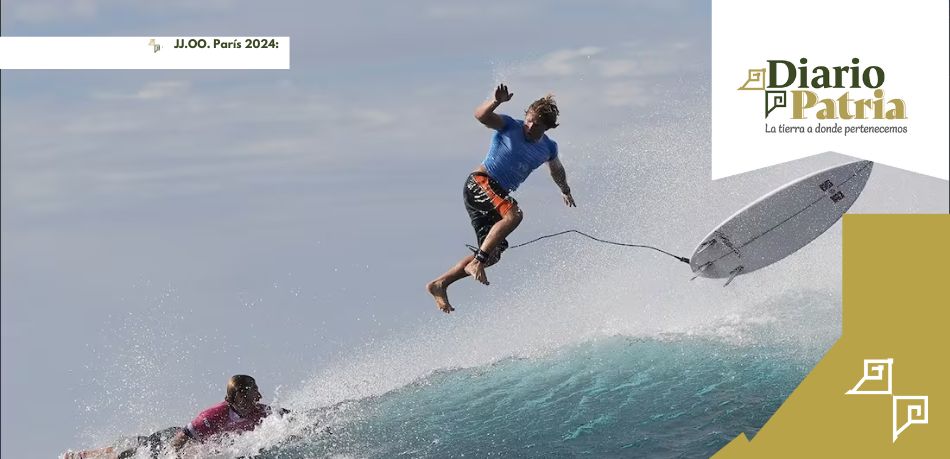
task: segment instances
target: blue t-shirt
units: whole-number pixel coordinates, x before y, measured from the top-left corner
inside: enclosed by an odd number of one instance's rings
[[[506,115],[500,115],[504,122],[504,127],[493,135],[491,144],[483,164],[491,177],[507,190],[514,191],[523,183],[532,171],[544,163],[557,158],[558,152],[557,144],[545,135],[535,142],[530,142],[525,136],[523,129],[524,124],[523,120],[516,120]]]

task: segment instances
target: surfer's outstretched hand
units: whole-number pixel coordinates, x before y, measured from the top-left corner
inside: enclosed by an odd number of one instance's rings
[[[565,204],[569,207],[576,207],[576,204],[570,192],[566,192],[568,193],[562,193],[563,199]]]
[[[504,84],[499,84],[496,88],[494,94],[494,99],[498,104],[510,101],[514,94],[509,92],[507,86]]]

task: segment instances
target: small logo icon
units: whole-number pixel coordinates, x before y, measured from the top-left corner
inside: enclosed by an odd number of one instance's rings
[[[760,68],[758,69],[749,69],[747,80],[738,90],[764,90],[766,87],[766,68]]]
[[[157,43],[155,39],[150,39],[150,40],[148,44],[152,47],[153,51],[153,53],[157,53],[161,48],[161,45]]]
[[[893,359],[864,359],[864,375],[861,379],[852,389],[847,392],[848,395],[863,394],[891,394],[892,390],[892,373]]]
[[[896,442],[900,434],[913,424],[928,424],[929,413],[929,399],[927,395],[904,396],[892,395],[892,441]],[[891,395],[892,391],[893,369],[894,358],[886,359],[864,359],[864,375],[853,388],[847,391],[845,395]]]
[[[928,424],[928,409],[929,401],[928,396],[894,396],[893,399],[892,415],[893,419],[892,428],[893,435],[892,442],[896,442],[899,435],[912,424]]]

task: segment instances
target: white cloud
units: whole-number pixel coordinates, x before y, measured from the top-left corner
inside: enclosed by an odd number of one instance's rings
[[[113,114],[94,114],[94,115],[70,117],[64,121],[59,129],[52,128],[65,134],[84,136],[82,135],[99,136],[105,134],[116,134],[126,132],[132,132],[144,130],[149,123],[143,118],[139,118],[126,116],[116,116]]]
[[[601,62],[599,64],[601,75],[608,78],[613,78],[625,76],[635,75],[642,65],[642,64],[632,59],[614,59]]]
[[[15,21],[32,24],[39,24],[68,21],[81,21],[97,19],[103,11],[107,11],[111,9],[119,9],[128,10],[129,2],[118,0],[34,0],[18,2],[12,5],[3,5],[10,8],[12,16]],[[205,0],[198,2],[187,0],[166,0],[161,2],[145,3],[138,6],[143,14],[153,11],[183,10],[188,11],[220,11],[231,7],[237,2],[233,0]]]
[[[441,1],[426,6],[424,10],[425,16],[437,20],[457,20],[461,19],[472,20],[484,19],[496,22],[504,20],[517,20],[522,16],[530,13],[531,5],[521,4],[513,4],[509,2],[503,2],[455,3]]]
[[[397,135],[405,130],[398,122],[408,116],[417,119],[424,117],[423,109],[407,108],[401,101],[373,98],[371,104],[354,102],[341,95],[320,95],[311,87],[292,87],[286,83],[217,86],[215,82],[199,83],[177,80],[165,80],[97,90],[77,104],[53,106],[40,102],[21,103],[4,102],[6,111],[19,114],[16,122],[4,124],[4,170],[17,171],[15,175],[4,175],[5,195],[16,202],[19,207],[40,212],[53,212],[68,208],[71,201],[108,192],[112,195],[174,184],[174,189],[191,190],[191,185],[218,181],[225,175],[232,184],[257,176],[266,166],[289,174],[366,159],[378,153],[380,145],[409,141]]]
[[[601,54],[604,50],[602,48],[591,46],[587,46],[581,48],[560,50],[547,54],[537,61],[526,64],[520,67],[518,72],[525,76],[536,77],[553,77],[557,76],[564,77],[575,75],[585,69],[589,64],[591,57]]]
[[[526,89],[532,92],[545,92],[553,89],[565,108],[574,107],[564,112],[586,117],[602,116],[601,110],[628,107],[644,107],[666,96],[662,95],[665,86],[679,80],[682,75],[696,73],[703,56],[695,55],[699,50],[687,41],[665,43],[628,42],[611,47],[590,46],[557,50],[547,54],[538,59],[496,70],[496,80],[506,81],[514,92],[524,94]]]
[[[496,77],[502,77],[498,81],[509,79],[514,76],[537,78],[568,77],[585,80],[586,84],[592,84],[600,80],[611,80],[671,76],[688,68],[684,63],[683,56],[691,51],[691,47],[688,43],[678,42],[664,46],[655,44],[648,46],[638,43],[628,43],[613,49],[591,46],[558,50],[545,55],[539,59],[521,64],[512,65],[503,70],[496,70]]]
[[[602,101],[605,105],[613,107],[632,106],[647,106],[653,99],[648,92],[638,85],[631,83],[610,83],[604,87]]]
[[[482,13],[482,9],[476,5],[472,4],[453,4],[440,3],[427,6],[425,11],[426,15],[432,18],[437,19],[462,18],[474,17]]]
[[[15,20],[28,23],[43,23],[69,19],[89,19],[96,16],[100,3],[96,0],[56,0],[54,1],[46,1],[26,2],[12,6],[12,14]]]
[[[615,58],[601,60],[596,63],[599,69],[600,75],[608,78],[670,76],[686,69],[692,69],[688,61],[683,58],[691,51],[692,47],[688,42],[676,42],[659,46],[655,44],[648,46],[642,43],[628,43],[623,46]]]
[[[238,187],[269,169],[283,176],[321,171],[374,160],[382,147],[398,151],[409,160],[424,160],[433,154],[446,155],[437,145],[462,140],[477,146],[486,139],[471,117],[471,110],[492,89],[464,86],[456,79],[432,86],[427,84],[406,92],[380,87],[331,90],[304,77],[283,74],[274,80],[238,79],[223,76],[145,81],[137,79],[97,84],[87,98],[68,104],[4,101],[5,109],[18,114],[19,122],[4,125],[6,162],[27,180],[34,174],[63,175],[64,185],[39,193],[19,193],[15,195],[47,206],[52,201],[82,199],[66,189],[89,190],[85,198],[106,183],[112,192],[173,183],[176,189],[189,190],[192,184],[219,182]],[[630,108],[645,107],[661,98],[662,85],[689,70],[689,46],[618,44],[612,47],[580,46],[554,50],[538,58],[506,67],[506,79],[519,101],[505,112],[517,115],[530,100],[552,90],[565,110],[564,127],[555,134],[562,140],[583,144],[598,136],[589,129],[600,120],[621,116]],[[420,146],[419,121],[438,120],[437,128],[427,130]],[[460,157],[470,155],[464,147],[448,153]],[[36,144],[38,137],[57,141]]]
[[[238,148],[237,152],[246,155],[271,156],[276,155],[292,155],[313,150],[319,143],[319,139],[307,136],[302,137],[288,138],[287,137],[273,138],[250,142],[243,145]]]
[[[161,82],[149,83],[135,94],[132,98],[149,100],[154,99],[160,99],[180,94],[188,89],[191,84],[181,81],[165,81]]]
[[[158,81],[156,82],[149,82],[136,91],[129,93],[103,92],[93,92],[93,98],[100,99],[122,99],[145,100],[157,100],[180,95],[188,91],[191,85],[188,81]]]

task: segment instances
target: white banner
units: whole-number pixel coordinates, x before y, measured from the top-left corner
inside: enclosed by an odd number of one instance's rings
[[[0,37],[0,68],[7,70],[14,69],[290,69],[290,37]]]
[[[832,151],[948,180],[950,89],[950,68],[948,64],[950,2],[929,0],[888,1],[880,0],[800,0],[793,2],[746,0],[714,0],[712,6],[712,174],[713,180],[817,154]]]

